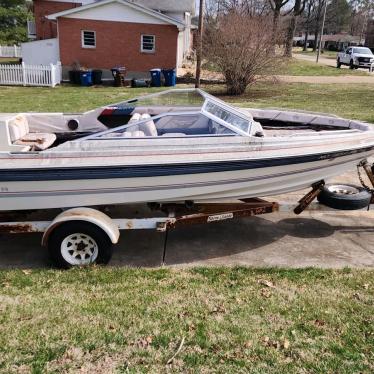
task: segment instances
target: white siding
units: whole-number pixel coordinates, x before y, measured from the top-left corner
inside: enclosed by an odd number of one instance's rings
[[[178,36],[177,53],[177,68],[181,68],[184,61],[184,32],[179,32]]]
[[[21,44],[22,56],[25,63],[29,65],[43,65],[56,64],[60,60],[59,47],[58,39],[48,39],[30,42]]]
[[[102,4],[104,5],[81,11],[78,13],[65,16],[71,18],[105,21],[128,22],[136,23],[153,24],[169,24],[163,21],[162,20],[132,8],[119,3],[111,3],[109,4]]]

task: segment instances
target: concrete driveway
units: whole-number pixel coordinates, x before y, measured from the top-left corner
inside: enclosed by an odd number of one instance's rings
[[[184,267],[200,265],[211,266],[230,266],[237,265],[263,267],[283,267],[296,268],[313,266],[326,268],[361,267],[374,267],[374,212],[359,211],[353,212],[336,211],[327,213],[305,211],[301,216],[280,213],[197,226],[188,226],[171,231],[166,235],[151,231],[122,231],[121,239],[115,250],[111,265],[116,266],[156,267],[161,265],[165,254],[165,264],[169,266]],[[0,269],[9,268],[47,268],[51,266],[46,249],[40,247],[41,234],[22,234],[24,235],[0,236]],[[352,172],[337,178],[337,182],[353,183],[359,185],[356,174]],[[274,201],[296,202],[301,195],[296,193],[275,197]]]
[[[313,266],[326,268],[361,267],[374,267],[374,212],[340,212],[325,214],[308,212],[299,217],[289,214],[276,214],[229,221],[200,226],[189,226],[169,232],[168,236],[152,231],[127,231],[122,233],[120,243],[116,246],[111,266],[135,266],[156,267],[161,265],[164,252],[164,245],[166,245],[165,265],[182,267],[200,265],[240,265],[262,267],[306,267]],[[0,269],[11,268],[43,268],[51,266],[46,249],[40,247],[41,236],[37,234],[23,234],[25,235],[1,236],[0,241]]]

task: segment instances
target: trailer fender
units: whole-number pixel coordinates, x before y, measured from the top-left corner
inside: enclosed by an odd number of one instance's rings
[[[55,228],[62,224],[66,222],[77,221],[83,221],[91,223],[96,226],[102,229],[106,233],[113,244],[115,244],[119,241],[120,232],[118,227],[109,216],[95,209],[82,207],[80,208],[75,208],[67,210],[57,216],[52,222],[44,233],[42,240],[42,245],[45,246],[48,244],[48,240],[50,235]]]

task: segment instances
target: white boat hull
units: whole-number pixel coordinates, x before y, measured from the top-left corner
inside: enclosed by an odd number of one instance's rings
[[[359,161],[369,156],[373,151],[369,151],[356,154],[351,154],[335,158],[323,159],[317,161],[280,166],[218,172],[143,177],[61,180],[35,181],[18,181],[2,182],[0,196],[0,210],[23,210],[57,208],[151,202],[167,202],[171,201],[233,199],[268,196],[303,189],[322,179],[327,179],[353,169]]]

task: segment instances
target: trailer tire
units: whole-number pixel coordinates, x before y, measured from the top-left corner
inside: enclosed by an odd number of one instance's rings
[[[362,209],[369,206],[371,199],[371,193],[365,189],[361,187],[353,185],[333,184],[329,185],[326,185],[322,191],[318,196],[318,201],[322,204],[334,209],[343,210],[355,210]]]
[[[95,264],[106,264],[111,260],[113,249],[113,245],[107,234],[99,227],[91,223],[83,221],[70,221],[57,226],[51,233],[48,242],[48,250],[55,265],[60,268],[67,269],[74,267],[85,266]]]

